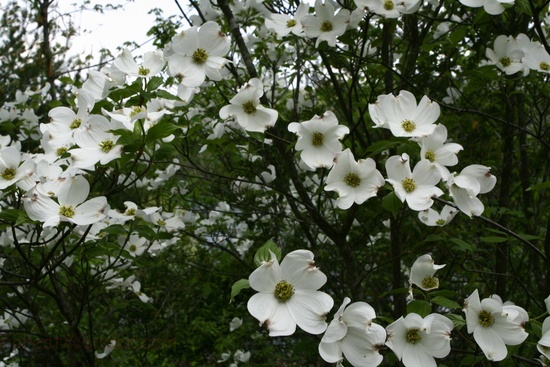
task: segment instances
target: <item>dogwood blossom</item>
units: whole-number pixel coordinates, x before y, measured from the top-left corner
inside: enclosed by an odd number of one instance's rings
[[[418,0],[353,0],[359,9],[363,9],[366,11],[372,12],[385,18],[398,18],[402,14],[411,14],[417,11],[422,2]]]
[[[421,222],[428,226],[443,226],[450,222],[456,215],[459,211],[459,210],[449,205],[445,205],[440,213],[431,208],[424,210],[419,212],[418,217]]]
[[[102,359],[109,355],[114,349],[116,345],[116,340],[111,340],[109,344],[108,344],[104,347],[104,351],[101,353],[95,351],[95,357],[98,359]]]
[[[409,279],[410,284],[413,285],[413,284],[425,291],[436,289],[439,287],[439,282],[438,278],[434,277],[435,272],[441,268],[445,267],[445,264],[441,265],[436,265],[433,259],[428,253],[417,258],[413,264],[411,268]]]
[[[319,353],[324,360],[329,363],[341,363],[345,357],[354,367],[363,367],[377,366],[382,362],[383,358],[378,352],[380,347],[383,346],[386,339],[386,330],[381,326],[371,322],[376,316],[374,309],[368,304],[364,302],[356,302],[350,305],[351,300],[347,296],[337,312],[328,327],[319,345]]]
[[[386,344],[396,355],[403,363],[407,367],[436,367],[437,365],[434,358],[445,358],[450,352],[450,334],[454,327],[453,322],[449,319],[442,315],[436,314],[431,314],[423,318],[419,315],[415,313],[409,313],[405,318],[401,317],[386,328],[388,336]]]
[[[548,360],[550,360],[550,317],[547,317],[544,321],[542,325],[542,336],[540,340],[538,341],[537,346],[538,351]]]
[[[295,147],[297,150],[301,150],[301,158],[306,165],[313,169],[320,167],[330,167],[333,165],[335,156],[342,151],[342,146],[339,140],[345,135],[349,133],[349,127],[342,125],[338,125],[338,120],[332,111],[327,111],[320,116],[315,115],[311,120],[305,121],[300,123],[294,122],[288,125],[288,131],[295,133],[299,137]]]
[[[328,46],[335,46],[337,37],[343,35],[350,20],[350,12],[346,9],[340,9],[336,15],[334,6],[328,0],[324,3],[320,0],[316,0],[315,5],[315,15],[309,14],[303,16],[301,20],[302,26],[307,37],[312,38],[317,38],[316,43],[317,48],[322,41],[327,41]]]
[[[413,210],[420,211],[425,210],[432,206],[434,197],[442,196],[443,191],[435,186],[440,180],[440,175],[438,171],[435,167],[429,160],[424,159],[417,163],[411,173],[409,158],[408,154],[404,153],[400,156],[393,156],[387,159],[386,164],[386,169],[388,177],[387,181],[393,186],[395,194],[402,202],[406,201],[409,207]]]
[[[361,204],[370,198],[376,196],[378,189],[384,185],[384,179],[381,173],[377,170],[375,161],[370,158],[363,160],[356,161],[350,149],[349,148],[338,154],[335,159],[335,163],[328,175],[325,188],[325,191],[336,191],[339,196],[336,204],[340,209],[349,209],[353,203]]]
[[[464,310],[466,317],[466,322],[468,333],[473,334],[475,340],[485,354],[486,358],[492,361],[500,361],[507,357],[507,350],[506,345],[520,345],[528,336],[522,325],[529,319],[527,312],[522,308],[514,305],[503,305],[502,300],[498,297],[486,298],[480,301],[477,288],[464,302]]]
[[[35,165],[33,161],[29,159],[24,160],[21,165],[22,155],[20,150],[14,146],[10,146],[2,149],[0,152],[0,191],[11,185],[24,179],[28,176],[28,173],[34,169]]]
[[[265,19],[265,24],[267,28],[274,31],[279,39],[283,38],[290,33],[292,33],[297,36],[303,36],[303,29],[301,21],[304,16],[308,14],[309,6],[307,3],[300,3],[293,17],[286,14],[271,14],[270,17]]]
[[[508,4],[513,5],[515,0],[459,0],[461,4],[474,8],[483,7],[488,14],[495,15],[501,14],[506,8],[501,4]]]
[[[494,49],[486,48],[486,56],[489,60],[488,64],[497,66],[500,70],[504,71],[507,75],[511,75],[521,71],[526,75],[530,69],[523,64],[522,60],[525,55],[524,49],[525,49],[529,46],[530,42],[529,38],[525,34],[521,34],[516,37],[501,35],[494,40]]]
[[[193,27],[182,32],[177,35],[172,39],[171,48],[172,54],[168,56],[169,73],[182,81],[180,82],[187,87],[197,87],[203,84],[207,76],[210,80],[218,81],[222,79],[220,71],[228,61],[224,56],[228,53],[230,46],[229,40],[221,30],[220,26],[216,23],[212,21],[208,21],[199,28]]]
[[[252,78],[230,101],[230,105],[225,106],[220,109],[219,114],[220,118],[226,119],[233,115],[237,121],[245,130],[255,132],[263,132],[268,128],[274,125],[278,117],[278,113],[275,109],[270,109],[260,105],[260,98],[263,94],[263,84],[258,78]]]
[[[131,53],[128,49],[124,49],[120,55],[113,61],[113,65],[121,71],[129,75],[141,77],[150,77],[159,73],[165,65],[164,57],[161,51],[154,51],[146,52],[143,56],[143,61],[140,65],[135,61]]]
[[[392,94],[378,96],[375,106],[369,106],[369,111],[376,127],[381,127],[390,129],[393,135],[397,137],[423,137],[433,134],[436,127],[435,122],[439,117],[440,113],[440,108],[438,104],[432,101],[426,96],[423,97],[418,105],[413,94],[407,91],[403,90],[396,97]]]
[[[447,130],[445,126],[441,124],[438,124],[431,135],[419,138],[418,143],[421,149],[420,156],[424,159],[429,160],[438,170],[444,182],[450,174],[450,173],[446,166],[455,166],[458,162],[457,154],[464,148],[462,146],[456,143],[446,143],[447,137]]]
[[[263,262],[249,277],[250,287],[259,292],[250,298],[247,307],[252,316],[259,320],[261,325],[266,324],[270,336],[277,336],[290,335],[294,333],[297,325],[306,332],[313,334],[319,334],[325,331],[327,327],[325,319],[327,314],[333,306],[333,299],[325,293],[317,290],[326,283],[327,276],[314,266],[313,253],[307,250],[296,250],[286,255],[280,265],[275,255],[271,252],[271,260]]]
[[[478,194],[486,193],[492,190],[496,183],[496,177],[490,173],[490,168],[482,165],[470,165],[462,170],[459,175],[453,175],[449,176],[446,185],[454,202],[462,212],[469,216],[478,216],[482,214],[484,210],[484,205],[477,197]]]

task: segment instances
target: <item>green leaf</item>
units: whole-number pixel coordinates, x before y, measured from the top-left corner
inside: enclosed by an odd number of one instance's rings
[[[123,226],[119,224],[114,224],[116,225],[111,225],[101,230],[101,232],[103,232],[109,234],[119,235],[123,234],[127,234],[127,230]]]
[[[458,246],[460,250],[465,251],[469,251],[473,250],[473,246],[470,244],[466,242],[461,239],[457,238],[451,238],[450,241],[454,243]]]
[[[451,314],[446,314],[445,316],[451,320],[453,322],[455,331],[456,330],[459,330],[466,324],[464,319],[461,315]]]
[[[281,251],[279,247],[270,239],[259,249],[257,251],[254,257],[254,261],[257,267],[261,266],[262,262],[271,260],[271,252],[275,253],[274,254],[279,262],[281,258]]]
[[[164,83],[163,78],[158,76],[154,76],[156,77],[152,77],[148,83],[147,82],[146,90],[150,92],[153,91],[154,91],[160,86]]]
[[[162,121],[153,126],[148,130],[146,138],[146,142],[152,142],[158,139],[161,139],[167,137],[180,128],[173,123],[169,122]]]
[[[0,220],[11,223],[15,223],[16,222],[23,211],[16,209],[8,209],[0,212]]]
[[[480,241],[488,243],[500,243],[508,241],[508,239],[507,238],[492,236],[488,236],[486,237],[482,237],[481,236]]]
[[[240,279],[233,284],[231,288],[231,300],[232,300],[239,294],[241,290],[250,288],[250,285],[248,279]]]
[[[397,215],[402,204],[403,203],[401,201],[393,191],[388,194],[382,199],[382,207],[388,211],[391,212],[394,218],[398,216]]]
[[[402,143],[398,141],[394,141],[382,140],[374,143],[369,146],[366,151],[368,157],[369,156],[373,156],[381,153],[382,152],[401,144]]]
[[[407,304],[407,314],[413,313],[417,313],[418,314],[422,317],[424,317],[431,313],[432,308],[429,302],[424,300],[414,300]]]
[[[437,304],[437,305],[451,309],[461,309],[461,306],[456,302],[445,297],[439,296],[438,296],[431,299],[431,303]]]
[[[531,186],[525,191],[530,191],[534,190],[536,191],[545,189],[550,187],[550,181],[548,181],[535,185]]]
[[[19,214],[15,223],[15,226],[26,223],[32,223],[33,221],[28,216],[26,212],[22,211],[21,212],[20,214]]]

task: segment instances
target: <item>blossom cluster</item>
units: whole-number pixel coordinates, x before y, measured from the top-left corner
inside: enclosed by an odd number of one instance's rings
[[[517,37],[501,35],[495,39],[493,49],[487,47],[486,54],[489,65],[495,65],[507,75],[521,73],[525,76],[532,70],[545,73],[550,73],[550,55],[543,45],[537,41],[532,41],[526,34],[519,34]]]

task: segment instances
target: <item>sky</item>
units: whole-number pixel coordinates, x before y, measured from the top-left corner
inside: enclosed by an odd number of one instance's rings
[[[76,27],[81,30],[81,34],[73,38],[71,48],[75,54],[97,54],[101,48],[108,48],[115,55],[119,54],[115,49],[126,41],[134,41],[138,44],[144,44],[143,48],[135,52],[142,54],[147,51],[154,49],[151,38],[146,35],[147,32],[154,23],[155,16],[148,13],[151,8],[158,7],[162,8],[164,17],[181,14],[175,2],[168,0],[161,1],[143,0],[136,0],[132,2],[125,0],[112,0],[106,1],[92,0],[92,4],[124,4],[121,10],[106,10],[104,14],[92,11],[81,11],[72,13],[72,19]],[[63,10],[70,11],[75,8],[68,5],[74,1],[58,0]],[[180,4],[185,8],[185,0],[180,0]]]

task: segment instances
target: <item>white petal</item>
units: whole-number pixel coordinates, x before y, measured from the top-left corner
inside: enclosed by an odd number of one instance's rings
[[[312,334],[321,334],[326,330],[327,324],[325,320],[328,313],[333,306],[334,300],[327,294],[319,291],[301,290],[296,290],[294,295],[285,303],[288,307],[289,311],[297,325],[305,331]]]
[[[342,361],[342,350],[339,342],[333,342],[329,343],[321,341],[318,348],[320,356],[328,363],[336,363]]]
[[[287,254],[280,265],[281,276],[290,283],[298,290],[317,290],[327,282],[327,276],[314,266],[314,256],[312,252],[307,250],[297,250]]]
[[[507,349],[505,345],[498,332],[497,332],[491,327],[484,327],[480,325],[473,331],[474,338],[484,353],[487,359],[494,361],[500,361],[507,357]]]

